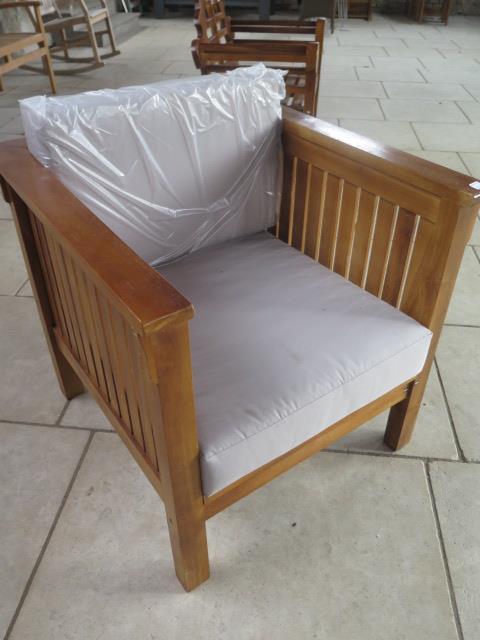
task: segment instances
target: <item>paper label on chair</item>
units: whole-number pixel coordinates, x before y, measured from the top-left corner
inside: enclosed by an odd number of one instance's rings
[[[469,186],[474,189],[478,191],[480,191],[480,181],[475,181],[471,183],[470,182]],[[476,195],[475,194],[474,198],[478,198],[480,197],[480,193]]]

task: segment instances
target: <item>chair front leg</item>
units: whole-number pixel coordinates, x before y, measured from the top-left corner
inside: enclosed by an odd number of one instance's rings
[[[162,495],[165,506],[176,575],[186,591],[192,590],[209,577],[209,567],[203,496],[200,477],[199,446],[196,431],[193,384],[187,322],[168,326],[146,339],[147,360],[153,363],[158,394],[154,393],[152,415],[159,417],[154,429],[162,487]]]

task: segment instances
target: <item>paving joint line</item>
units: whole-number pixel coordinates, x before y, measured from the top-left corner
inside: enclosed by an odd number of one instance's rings
[[[473,125],[475,124],[465,111],[459,104],[460,100],[456,100],[454,101],[453,101],[457,108],[460,110],[467,120],[468,121],[467,124],[471,124]],[[456,152],[459,154],[462,152]]]
[[[414,135],[418,142],[420,146],[420,149],[424,151],[426,150],[422,144],[422,143],[418,134],[414,126],[414,122],[413,121],[409,121],[408,125],[409,124],[414,134]]]
[[[68,485],[59,507],[56,513],[43,544],[36,561],[28,579],[5,635],[3,640],[9,640],[15,624],[21,611],[39,567],[42,561],[52,536],[63,510],[87,453],[93,438],[94,434],[91,433],[83,449]]]
[[[458,638],[458,640],[464,640],[464,636],[453,583],[447,554],[437,506],[430,473],[430,464],[425,462],[424,467],[428,491],[434,517],[435,526],[444,568],[451,606]]]
[[[85,431],[95,433],[117,433],[113,430],[104,428],[86,427],[70,425],[54,424],[50,424],[38,422],[26,421],[20,421],[4,419],[0,419],[0,423],[12,425],[17,425],[35,427],[42,427],[54,429],[62,429],[78,431]]]
[[[67,410],[70,403],[71,402],[67,399],[61,411],[54,424],[54,426],[58,426],[61,424],[61,420],[62,420]]]
[[[449,323],[444,323],[444,326],[449,327],[468,328],[480,328],[480,325],[470,324]]]
[[[460,442],[453,417],[449,401],[447,396],[445,387],[440,369],[438,365],[437,358],[434,358],[433,364],[438,377],[439,382],[443,398],[447,411],[447,413],[455,445],[459,458],[463,462],[467,462],[467,460]]]
[[[415,460],[424,463],[437,462],[459,464],[480,464],[480,462],[472,461],[472,462],[439,457],[417,456],[405,454],[400,454],[396,452],[382,451],[374,451],[346,449],[341,449],[327,448],[319,451],[326,451],[324,452],[353,455],[357,455],[371,457],[376,457],[385,458],[393,460]]]

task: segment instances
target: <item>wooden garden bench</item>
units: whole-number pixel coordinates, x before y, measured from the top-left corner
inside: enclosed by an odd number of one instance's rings
[[[251,64],[261,62],[287,72],[285,81],[287,90],[286,105],[316,116],[325,25],[324,18],[313,21],[285,20],[236,20],[227,15],[223,0],[199,0],[195,5],[195,15],[194,22],[198,37],[192,43],[192,53],[195,64],[202,74],[231,70],[242,64]],[[236,36],[243,33],[285,36],[311,36],[311,41],[301,40],[241,39]]]
[[[177,578],[188,592],[210,577],[205,523],[211,517],[385,410],[390,409],[384,440],[393,450],[404,446],[411,437],[460,263],[479,209],[478,191],[470,178],[285,107],[282,120],[283,178],[278,223],[269,232],[261,230],[202,248],[154,270],[29,153],[23,140],[0,143],[0,177],[5,199],[11,203],[29,275],[60,386],[67,399],[89,390],[164,502]],[[201,116],[198,160],[205,179],[200,190],[216,189],[229,156],[226,135],[243,115],[220,108],[224,130],[216,145],[222,165],[204,173],[215,159],[204,145],[204,135],[215,135],[217,101],[208,110],[204,96],[193,123]],[[186,160],[176,170],[173,145],[167,154],[154,157],[173,176],[158,209],[175,190],[196,188]],[[115,180],[120,174],[116,167],[127,156],[114,137],[111,160]],[[184,135],[180,96],[178,155],[195,134]],[[119,118],[129,116],[122,146],[133,127],[132,116],[119,110]],[[113,214],[121,209],[121,191],[115,190]],[[148,153],[143,158],[137,147],[138,167],[146,167]],[[141,137],[150,145],[154,137],[141,127]],[[253,175],[263,171],[269,180],[269,167],[257,166]],[[248,106],[252,101],[242,97],[232,104]],[[135,112],[155,126],[144,110]],[[106,124],[116,117],[109,106]],[[234,170],[239,154],[229,155]],[[258,129],[245,126],[240,129],[245,134]]]

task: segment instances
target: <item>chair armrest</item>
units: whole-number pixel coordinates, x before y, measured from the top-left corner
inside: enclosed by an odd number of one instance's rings
[[[119,312],[138,334],[147,334],[170,322],[193,318],[193,307],[180,293],[128,247],[60,182],[51,171],[43,167],[30,153],[22,139],[0,143],[0,173],[5,198],[10,201],[14,191],[34,214],[52,237],[86,274],[89,279]]]
[[[398,308],[435,332],[442,326],[465,246],[471,234],[480,205],[479,192],[472,185],[474,179],[301,113],[284,107],[283,144],[285,162],[282,204],[277,234],[280,238],[371,293]]]

